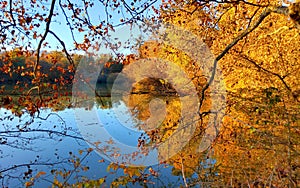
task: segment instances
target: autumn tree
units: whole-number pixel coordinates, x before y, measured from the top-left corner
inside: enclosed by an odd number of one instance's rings
[[[227,91],[227,104],[225,117],[218,138],[212,147],[219,167],[218,172],[223,185],[230,186],[240,186],[244,185],[253,186],[261,185],[266,186],[297,186],[299,182],[299,171],[297,159],[300,155],[297,151],[299,146],[299,109],[299,71],[298,52],[299,30],[297,29],[299,12],[298,13],[299,3],[282,4],[284,2],[254,1],[194,1],[190,3],[177,1],[173,4],[165,3],[165,8],[161,17],[167,22],[187,28],[207,42],[215,56],[215,64],[221,65]],[[213,73],[210,80],[214,79]]]
[[[38,116],[40,107],[50,107],[50,101],[57,98],[56,95],[45,97],[41,95],[49,87],[56,91],[56,85],[45,80],[51,73],[43,71],[43,60],[48,59],[54,65],[52,71],[61,73],[54,82],[63,85],[69,83],[66,72],[74,72],[79,55],[75,55],[77,51],[99,50],[100,40],[112,50],[117,58],[123,55],[117,52],[118,44],[112,44],[109,34],[119,26],[152,20],[174,25],[189,31],[204,41],[215,56],[211,73],[207,78],[202,79],[200,67],[194,66],[192,59],[188,55],[178,51],[171,46],[158,46],[150,42],[140,47],[139,58],[162,57],[182,66],[197,89],[197,96],[200,101],[198,118],[202,119],[220,112],[209,112],[211,86],[215,80],[217,66],[221,67],[226,87],[227,100],[226,113],[220,114],[224,118],[216,140],[205,152],[217,161],[215,173],[208,174],[199,168],[201,154],[197,153],[194,144],[189,148],[185,148],[170,160],[174,167],[174,172],[184,177],[186,186],[205,183],[207,175],[213,176],[209,182],[209,186],[243,186],[298,187],[300,179],[299,149],[299,104],[300,98],[299,67],[299,16],[300,3],[291,1],[243,0],[232,1],[226,0],[162,1],[159,9],[153,5],[158,1],[81,1],[74,3],[67,0],[52,0],[48,2],[38,1],[18,1],[10,0],[0,2],[0,32],[2,57],[1,62],[1,71],[12,77],[20,73],[23,78],[30,78],[25,94],[16,100],[34,117]],[[176,113],[166,118],[162,128],[171,128],[159,136],[162,141],[170,136],[178,118]],[[2,97],[2,105],[21,116],[19,108],[12,103],[12,97],[7,95]],[[131,98],[130,105],[140,105],[140,119],[146,119],[148,111],[143,108],[142,98]],[[55,28],[62,21],[74,46],[68,47],[69,40],[65,39]],[[165,86],[165,80],[153,81],[161,88]],[[169,111],[178,103],[175,98],[169,105]],[[194,171],[199,178],[185,179]],[[53,47],[59,49],[48,54],[44,50]],[[157,17],[149,17],[147,11],[158,13]],[[102,11],[103,15],[94,16],[97,9]],[[52,46],[51,40],[55,40],[58,45]],[[132,171],[122,167],[131,176]],[[200,135],[202,130],[200,125],[197,130]],[[23,67],[17,64],[21,62],[26,64]],[[139,175],[140,171],[135,169],[133,171]],[[125,62],[135,58],[128,57]],[[36,97],[29,96],[35,92]],[[87,70],[93,68],[87,65]],[[66,61],[69,65],[65,66]]]

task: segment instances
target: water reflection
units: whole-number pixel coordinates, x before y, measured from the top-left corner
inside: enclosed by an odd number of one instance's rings
[[[118,169],[107,171],[110,161],[98,155],[97,142],[91,142],[87,144],[85,140],[81,137],[82,132],[78,128],[75,113],[89,113],[92,109],[96,111],[96,116],[89,117],[85,117],[85,130],[89,133],[101,133],[103,132],[87,128],[92,125],[97,125],[98,128],[104,128],[110,137],[105,138],[101,137],[101,142],[106,142],[105,146],[114,146],[109,142],[112,136],[118,142],[136,149],[140,149],[148,145],[158,144],[172,134],[174,128],[179,120],[180,105],[177,97],[156,97],[148,95],[131,95],[129,101],[122,99],[112,102],[110,98],[101,97],[101,101],[97,97],[88,108],[79,108],[75,109],[65,108],[59,111],[54,111],[50,109],[41,109],[39,116],[33,117],[25,113],[20,119],[7,110],[1,107],[1,123],[0,134],[1,142],[0,174],[3,187],[22,187],[33,178],[35,179],[33,187],[48,187],[56,181],[66,185],[87,179],[94,179],[105,178],[105,184],[109,185],[117,179],[123,177],[129,176],[130,180],[126,184],[133,186],[132,181],[136,176],[131,176]],[[176,185],[182,184],[181,176],[176,176],[174,169],[180,169],[175,166],[177,159],[176,157],[169,161],[165,161],[160,165],[153,165],[142,170],[148,175],[143,178],[150,180],[145,184],[159,186],[171,184]],[[149,118],[157,110],[151,111],[148,104],[141,102],[154,97],[158,103],[164,103],[167,108],[164,113],[169,118],[164,118],[158,121],[159,123],[154,126]],[[102,147],[100,151],[110,158],[109,148],[104,152]],[[197,159],[194,165],[199,165],[201,160]],[[80,161],[80,168],[75,165],[76,161]],[[180,154],[187,153],[193,153],[193,151],[184,151]],[[87,150],[92,146],[95,150],[93,151]],[[164,112],[158,109],[157,109],[161,115]],[[152,164],[157,164],[162,161],[156,161]],[[149,156],[158,154],[147,153]],[[86,102],[91,104],[91,100]],[[131,155],[128,160],[132,159]],[[131,154],[131,150],[127,153]],[[149,176],[152,172],[153,176]]]

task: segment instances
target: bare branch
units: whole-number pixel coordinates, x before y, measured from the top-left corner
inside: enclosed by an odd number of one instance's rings
[[[257,68],[262,70],[270,74],[279,78],[280,80],[284,85],[286,89],[290,92],[291,92],[291,89],[285,81],[284,78],[285,77],[278,74],[279,73],[275,73],[271,71],[270,71],[259,65],[252,59],[244,55],[239,56],[251,63]]]
[[[9,1],[9,6],[10,6],[9,8],[11,19],[12,17],[13,25],[16,26],[16,22],[13,15],[12,5],[13,7],[12,2],[12,0]]]
[[[208,82],[203,88],[201,92],[201,98],[199,106],[199,114],[203,103],[206,90],[207,90],[214,80],[216,72],[218,61],[224,57],[229,51],[232,47],[233,47],[241,40],[255,29],[259,26],[266,17],[272,13],[271,9],[267,8],[266,8],[262,14],[260,16],[256,22],[252,27],[249,27],[242,33],[237,37],[228,45],[226,47],[215,59],[214,62],[211,76]]]
[[[51,34],[59,41],[63,48],[64,52],[65,53],[68,60],[70,64],[74,66],[74,62],[71,56],[68,52],[66,48],[65,44],[53,31],[49,30],[50,35]]]
[[[45,40],[50,29],[51,20],[53,16],[54,10],[54,8],[56,0],[52,0],[51,5],[49,12],[49,14],[47,18],[47,21],[45,31],[43,36],[38,45],[37,52],[37,58],[36,63],[34,67],[34,74],[36,77],[37,66],[38,68],[40,57],[40,53],[42,44]]]
[[[209,1],[205,0],[196,0],[194,1],[190,4],[194,4],[197,3],[203,5],[200,3],[205,3],[209,2],[221,4],[239,4],[243,3],[249,5],[257,7],[265,8],[269,6],[268,4],[264,5],[263,5],[252,3],[246,0],[237,0],[233,1],[225,0],[207,0]]]
[[[182,176],[184,181],[185,187],[189,187],[188,186],[185,175],[184,170],[183,157],[181,157],[181,166]]]
[[[65,161],[58,162],[48,163],[25,163],[27,164],[14,165],[11,167],[1,170],[0,173],[2,173],[12,170],[22,167],[35,166],[51,166],[64,163],[68,162],[67,160]]]
[[[33,129],[29,130],[18,130],[4,131],[0,131],[0,135],[9,134],[27,133],[32,133],[36,132],[41,133],[45,133],[54,134],[66,137],[82,140],[85,140],[82,137],[74,135],[68,134],[64,131],[63,132],[51,130],[43,129]],[[9,137],[7,136],[6,136],[4,137]]]

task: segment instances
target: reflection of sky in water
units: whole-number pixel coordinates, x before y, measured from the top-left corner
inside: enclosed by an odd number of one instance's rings
[[[35,150],[23,149],[21,144],[19,143],[20,149],[10,147],[6,145],[0,145],[0,171],[1,171],[14,165],[26,164],[30,164],[36,159],[40,162],[53,163],[70,157],[69,153],[71,152],[78,157],[82,157],[78,151],[87,149],[89,146],[82,140],[80,140],[63,136],[55,136],[50,139],[48,133],[36,132],[34,133],[22,133],[22,137],[32,138],[27,146]],[[38,129],[53,130],[62,130],[66,125],[69,134],[80,135],[76,134],[77,128],[74,113],[74,109],[67,109],[57,112],[53,112],[58,115],[50,116],[46,121],[37,119],[30,125],[31,129],[40,128]],[[103,121],[106,125],[105,126],[112,135],[121,141],[136,146],[137,138],[141,134],[138,131],[134,132],[133,130],[123,126],[117,126],[121,124],[110,114],[113,113],[110,109],[98,109],[99,116],[107,118]],[[76,175],[81,175],[93,179],[107,176],[106,183],[108,186],[116,178],[124,174],[120,170],[115,174],[106,171],[109,161],[102,163],[97,162],[103,158],[93,151],[83,162],[83,165],[89,166],[89,171],[77,173]],[[67,163],[50,166],[36,165],[31,165],[31,169],[33,169],[33,175],[36,175],[40,171],[45,171],[47,174],[41,177],[45,180],[40,179],[33,187],[49,187],[53,180],[53,176],[50,172],[51,169],[74,169],[73,164],[67,162]],[[182,183],[182,179],[178,182],[178,177],[171,175],[171,168],[166,168],[156,165],[151,167],[160,173],[160,178],[151,178],[154,183],[155,181],[155,186],[162,186],[172,182]],[[2,119],[12,113],[2,108],[0,110],[0,118],[2,118],[0,122],[0,132],[5,131],[4,127],[10,126],[11,129],[17,125],[30,118],[28,115],[21,118],[24,121],[20,122],[18,118],[15,118],[11,121]],[[6,182],[8,187],[24,187],[25,180],[21,178],[27,170],[27,166],[24,166],[15,171],[9,171],[8,174],[19,178],[20,179],[12,179],[8,182]],[[41,117],[45,117],[52,111],[44,109],[41,112]],[[128,187],[139,187],[141,186],[129,184]],[[68,182],[75,182],[74,176]],[[124,106],[120,104],[119,108],[124,108]],[[17,140],[20,138],[18,137],[12,139]],[[65,123],[63,126],[61,118]],[[1,133],[0,137],[6,135]],[[6,172],[1,175],[5,176]],[[55,124],[57,128],[53,128]]]
[[[100,120],[104,127],[107,131],[112,137],[120,142],[130,146],[137,146],[138,142],[137,143],[138,139],[143,131],[138,130],[135,126],[137,124],[137,120],[134,119],[123,101],[121,101],[117,104],[115,103],[114,102],[113,107],[114,108],[102,110],[104,109],[99,109],[97,110],[98,116]]]
[[[158,153],[157,148],[151,146],[147,147],[148,151],[147,155],[144,154],[145,150],[141,150],[138,146],[138,140],[142,133],[142,132],[134,128],[136,124],[134,119],[131,115],[126,106],[124,102],[118,101],[118,105],[113,104],[111,109],[105,109],[97,108],[95,104],[90,110],[86,110],[83,108],[78,108],[74,109],[77,125],[80,132],[83,137],[89,144],[91,148],[96,148],[98,153],[103,157],[108,160],[119,163],[124,163],[132,165],[147,165],[145,166],[159,164],[158,157]],[[146,135],[144,139],[147,139]]]
[[[0,145],[0,149],[2,153],[0,159],[0,171],[15,165],[32,164],[36,159],[38,163],[47,163],[49,164],[62,161],[69,157],[69,151],[79,157],[78,150],[88,148],[88,145],[82,140],[72,138],[64,136],[60,136],[53,134],[51,136],[46,132],[36,131],[34,132],[24,132],[20,135],[16,134],[9,134],[15,136],[8,138],[9,142],[18,141],[15,145],[20,147],[19,148],[11,147],[7,145]],[[73,110],[71,109],[67,109],[58,112],[54,112],[55,115],[51,115],[47,120],[43,120],[36,118],[34,122],[28,126],[32,130],[48,130],[61,132],[66,128],[68,129],[67,133],[76,136],[81,136],[77,133]],[[99,177],[107,174],[106,169],[100,166],[107,165],[98,163],[101,158],[97,154],[92,154],[83,162],[89,164],[90,168],[89,173],[82,173],[91,177]],[[0,131],[5,131],[5,127],[9,127],[10,130],[17,130],[15,125],[22,124],[30,119],[30,116],[25,114],[21,119],[15,117],[12,121],[2,119],[12,114],[5,109],[1,109],[0,112],[1,122]],[[52,166],[42,165],[30,165],[31,169],[33,169],[33,175],[36,175],[40,171],[45,171],[46,175],[42,177],[53,182],[53,176],[50,172],[51,169],[56,168],[61,168],[72,169],[72,164],[65,163]],[[22,181],[22,177],[27,169],[25,165],[24,167],[19,168],[15,171],[9,171],[9,175],[19,177]],[[12,179],[10,182],[9,187],[25,187],[16,179]],[[45,187],[49,186],[49,182],[40,180],[40,182],[37,182],[34,187]],[[45,117],[52,111],[50,110],[42,109],[40,116]],[[29,140],[26,142],[20,142],[21,138],[21,137]],[[1,132],[0,137],[5,137],[7,134]],[[5,176],[5,173],[1,174]]]

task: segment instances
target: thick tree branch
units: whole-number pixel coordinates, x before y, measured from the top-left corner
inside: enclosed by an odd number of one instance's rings
[[[210,3],[225,4],[238,4],[242,3],[253,6],[258,7],[264,8],[269,6],[266,4],[267,5],[263,5],[252,3],[246,0],[236,0],[232,1],[226,0],[207,0],[209,1],[205,0],[196,0],[194,1],[190,4],[194,4],[197,3],[201,5],[203,5],[200,3]]]
[[[36,76],[36,74],[37,68],[39,64],[40,56],[41,47],[47,36],[50,30],[51,19],[52,19],[54,11],[55,4],[56,0],[52,0],[51,5],[49,12],[49,14],[46,20],[47,21],[45,31],[43,36],[38,45],[37,52],[37,58],[34,68],[33,73],[34,71],[34,76]]]
[[[9,3],[9,10],[11,18],[13,22],[13,25],[16,26],[16,22],[13,15],[12,5],[13,7],[12,3],[13,5],[12,1],[14,0],[10,0]]]
[[[205,85],[201,91],[201,97],[199,107],[199,112],[201,116],[200,110],[203,104],[203,102],[205,98],[205,93],[214,80],[216,73],[218,61],[224,57],[229,51],[232,47],[233,47],[241,40],[255,29],[259,26],[266,17],[271,14],[272,10],[268,8],[266,8],[260,16],[254,25],[248,28],[231,42],[231,43],[227,45],[225,49],[215,58],[214,62],[211,76],[209,80],[206,85]]]

